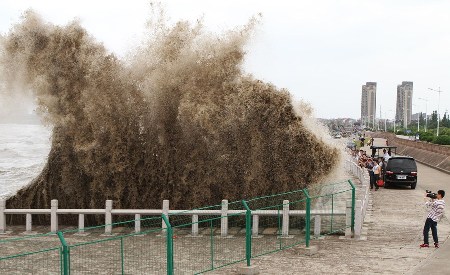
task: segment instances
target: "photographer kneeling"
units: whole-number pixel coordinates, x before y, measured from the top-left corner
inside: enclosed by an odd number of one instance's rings
[[[423,231],[424,239],[424,243],[419,246],[422,247],[429,247],[429,231],[431,227],[431,229],[435,248],[439,248],[438,238],[437,231],[437,223],[441,218],[444,212],[445,202],[442,198],[446,195],[444,190],[440,190],[436,193],[432,193],[427,190],[426,199],[432,199],[424,204],[431,209],[427,216]]]

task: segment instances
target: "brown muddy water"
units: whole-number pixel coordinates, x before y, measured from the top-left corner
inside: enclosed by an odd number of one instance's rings
[[[251,38],[258,19],[250,19],[247,25],[219,34],[208,33],[200,21],[194,24],[182,21],[170,26],[158,18],[149,19],[147,39],[123,61],[108,51],[75,21],[65,26],[57,26],[47,22],[30,10],[9,32],[0,38],[0,80],[5,93],[30,92],[37,102],[42,119],[53,126],[52,145],[45,168],[33,182],[8,200],[7,208],[49,208],[51,199],[59,199],[59,208],[103,208],[106,199],[114,200],[114,208],[160,208],[163,199],[170,199],[171,209],[186,209],[219,203],[224,197],[230,201],[302,188],[320,181],[336,167],[339,157],[339,149],[324,142],[325,130],[313,133],[309,107],[304,104],[294,107],[289,91],[257,79],[242,70],[245,54],[244,48]]]

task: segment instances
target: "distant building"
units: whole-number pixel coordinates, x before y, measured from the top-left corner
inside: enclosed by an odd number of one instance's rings
[[[361,124],[367,126],[372,125],[373,128],[375,124],[376,112],[376,82],[366,82],[366,84],[362,85],[361,108]]]
[[[411,119],[411,121],[415,121],[417,122],[418,118],[419,120],[421,115],[424,120],[426,115],[426,114],[421,112],[419,113],[412,114]]]
[[[404,128],[406,129],[408,124],[411,123],[412,117],[412,109],[413,87],[413,82],[407,81],[403,81],[402,84],[397,86],[397,92],[396,115],[396,121],[401,122]]]

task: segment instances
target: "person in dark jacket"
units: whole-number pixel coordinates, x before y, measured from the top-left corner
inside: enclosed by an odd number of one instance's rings
[[[375,176],[373,171],[374,163],[372,159],[373,158],[369,158],[367,162],[366,163],[366,167],[365,167],[368,171],[370,179],[370,189],[374,189],[372,188],[376,185],[375,180]]]

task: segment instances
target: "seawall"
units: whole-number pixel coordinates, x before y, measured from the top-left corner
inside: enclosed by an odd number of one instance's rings
[[[371,136],[375,137],[388,139],[390,145],[397,146],[397,155],[408,155],[413,157],[419,162],[444,172],[450,174],[450,147],[441,145],[434,144],[426,142],[409,140],[396,137],[393,133],[379,132],[371,133]]]

